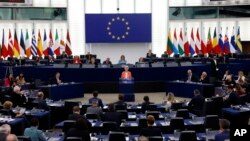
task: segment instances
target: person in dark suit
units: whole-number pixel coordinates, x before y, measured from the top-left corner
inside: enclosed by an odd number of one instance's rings
[[[154,136],[162,136],[161,131],[159,128],[154,127],[154,124],[155,120],[154,116],[150,115],[148,115],[147,118],[147,123],[148,127],[146,128],[141,129],[140,134],[140,136],[147,136],[145,137]]]
[[[215,141],[225,141],[226,139],[230,139],[230,130],[229,132],[230,122],[226,119],[222,119],[219,121],[220,129],[219,133],[215,135]]]
[[[197,89],[195,89],[194,92],[194,96],[191,100],[188,105],[189,111],[197,115],[201,115],[203,107],[205,100],[205,98],[201,95],[199,90]]]
[[[87,62],[91,62],[90,61],[92,57],[92,53],[91,55],[90,52],[87,52],[87,55],[86,53],[85,57],[87,60]]]
[[[197,78],[195,74],[193,74],[191,69],[190,68],[187,72],[187,75],[186,82],[197,82]]]
[[[95,57],[91,57],[90,62],[89,60],[89,64],[91,64],[95,66],[96,69],[98,66],[98,62],[97,62]]]
[[[203,72],[202,73],[200,77],[199,82],[204,83],[209,83],[209,79],[206,72],[205,71]]]
[[[240,104],[240,98],[238,94],[237,95],[235,88],[234,90],[234,86],[230,85],[229,85],[227,89],[227,95],[223,97],[224,102],[225,106],[238,105]]]
[[[102,108],[103,108],[103,104],[102,99],[98,98],[98,91],[93,91],[93,97],[89,99],[89,104],[90,104],[95,100],[99,101],[98,102],[98,105]]]
[[[59,72],[56,72],[55,76],[51,79],[50,84],[57,84],[58,85],[62,83],[61,76]]]
[[[144,98],[144,101],[141,106],[142,106],[142,112],[144,112],[149,109],[149,105],[152,104],[153,104],[153,103],[149,101],[149,97],[148,96],[144,96],[143,100]]]
[[[60,57],[62,59],[67,59],[68,57],[68,56],[65,51],[63,51]]]
[[[148,52],[146,55],[147,58],[154,58],[155,56],[154,52],[153,54],[151,49],[150,48]]]
[[[109,104],[108,110],[109,111],[105,113],[104,116],[104,121],[112,122],[116,122],[119,126],[121,123],[121,117],[122,119],[121,113],[117,112],[115,112],[114,108],[114,104]]]
[[[86,123],[86,124],[90,130],[91,126],[91,124],[85,117],[80,114],[80,107],[78,106],[74,106],[73,109],[73,113],[68,116],[68,120],[75,120],[75,121],[79,119],[79,118],[83,118]]]
[[[90,141],[90,135],[88,127],[85,122],[83,118],[78,118],[80,119],[77,119],[74,127],[69,129],[69,130],[66,134],[65,139],[67,139],[67,137],[81,137],[82,139],[82,141]]]
[[[103,63],[104,64],[112,66],[112,61],[111,63],[110,58],[106,58],[105,62],[104,60]]]
[[[50,55],[48,55],[48,59],[47,64],[49,65],[50,64],[54,64],[54,58]]]
[[[40,109],[49,110],[49,108],[46,102],[46,100],[44,100],[44,93],[41,91],[40,90],[37,94],[37,99],[34,100],[33,103],[37,103],[37,107]]]
[[[124,95],[123,94],[119,94],[118,97],[118,101],[113,103],[114,104],[119,105],[123,105],[127,106],[127,104],[128,103],[124,102]]]
[[[212,76],[217,78],[219,69],[218,66],[218,62],[215,55],[214,57],[213,55],[213,59],[211,61],[211,76]]]

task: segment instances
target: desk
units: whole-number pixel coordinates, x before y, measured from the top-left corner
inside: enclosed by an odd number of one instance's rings
[[[224,108],[222,109],[223,117],[229,120],[230,120],[231,124],[235,126],[244,125],[248,125],[248,121],[250,116],[250,107],[245,106],[247,107],[233,108]]]
[[[33,110],[27,111],[25,113],[27,118],[30,120],[33,118],[37,118],[38,119],[40,124],[39,127],[41,129],[46,130],[51,128],[51,122],[50,113],[51,112],[38,109]]]
[[[211,84],[192,83],[188,83],[181,81],[167,81],[166,84],[166,95],[168,92],[172,92],[176,95],[174,96],[183,97],[192,98],[194,96],[193,91],[196,89],[200,90],[201,94],[203,94],[204,97],[210,97],[214,95],[214,86]]]
[[[70,84],[53,85],[40,86],[39,88],[44,92],[45,96],[45,98],[49,98],[53,100],[57,100],[73,98],[77,98],[82,97],[84,96],[84,92],[83,85],[82,83],[72,83]]]

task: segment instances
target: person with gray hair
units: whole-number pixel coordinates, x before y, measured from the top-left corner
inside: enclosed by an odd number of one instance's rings
[[[204,83],[209,83],[209,78],[207,77],[207,73],[204,71],[203,71],[200,77],[199,82]]]
[[[124,70],[121,75],[121,79],[129,79],[127,80],[132,79],[132,74],[129,70],[129,66],[125,65],[124,68]]]
[[[4,124],[0,126],[0,132],[6,134],[7,135],[11,133],[11,129],[10,125],[6,124]]]
[[[102,109],[98,106],[98,100],[93,100],[91,104],[93,105],[89,107],[88,106],[86,113],[87,114],[95,114],[100,118],[103,113]]]
[[[197,89],[195,89],[194,92],[194,96],[191,100],[188,105],[189,109],[190,112],[195,114],[199,116],[200,116],[202,111],[205,100],[205,98],[201,95],[199,90]]]
[[[149,141],[147,137],[143,136],[140,136],[138,139],[138,141]]]

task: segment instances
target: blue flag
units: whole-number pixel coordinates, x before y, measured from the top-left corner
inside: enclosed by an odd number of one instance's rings
[[[86,39],[86,43],[122,43],[143,42],[151,42],[151,14],[85,14],[85,19]]]

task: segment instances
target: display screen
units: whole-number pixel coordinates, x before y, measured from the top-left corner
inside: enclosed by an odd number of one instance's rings
[[[0,2],[11,3],[25,3],[25,0],[0,0]]]

